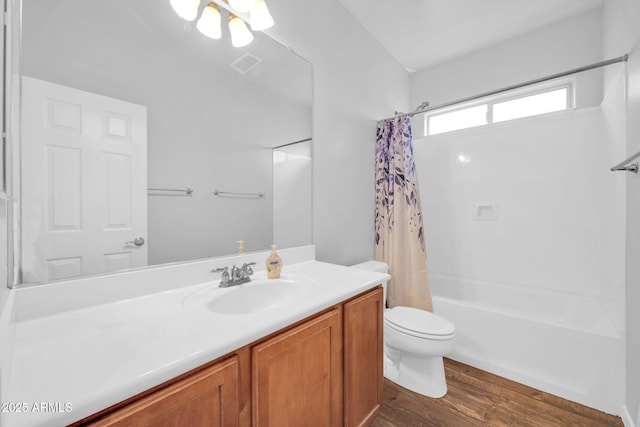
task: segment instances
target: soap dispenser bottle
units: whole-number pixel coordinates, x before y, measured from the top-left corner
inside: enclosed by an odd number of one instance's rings
[[[271,245],[272,250],[270,256],[266,260],[266,267],[267,277],[270,279],[275,279],[280,277],[283,264],[281,257],[276,253],[276,244]]]

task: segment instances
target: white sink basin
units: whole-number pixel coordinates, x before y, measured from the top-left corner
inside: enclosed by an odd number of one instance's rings
[[[282,277],[278,279],[270,279],[262,278],[254,279],[249,283],[228,288],[218,288],[217,284],[195,293],[188,297],[186,303],[191,306],[195,304],[202,306],[213,313],[231,315],[254,313],[273,309],[302,299],[310,293],[314,285],[312,281],[298,277]]]

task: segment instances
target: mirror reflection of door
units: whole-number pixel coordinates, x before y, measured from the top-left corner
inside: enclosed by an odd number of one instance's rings
[[[102,273],[147,265],[147,244],[140,244],[147,236],[147,211],[146,198],[147,176],[146,156],[147,142],[146,107],[27,77],[22,78],[22,169],[21,173],[22,197],[22,278],[24,282],[40,282],[91,274]]]

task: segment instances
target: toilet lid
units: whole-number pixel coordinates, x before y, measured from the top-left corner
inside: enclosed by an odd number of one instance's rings
[[[410,307],[398,306],[386,311],[384,316],[385,322],[394,328],[403,331],[408,334],[414,334],[436,336],[441,337],[451,335],[455,333],[455,327],[450,321],[430,312],[423,310]]]

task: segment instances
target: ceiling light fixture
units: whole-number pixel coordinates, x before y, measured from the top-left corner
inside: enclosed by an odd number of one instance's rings
[[[183,19],[189,21],[193,21],[197,17],[200,0],[170,0],[170,3],[175,12]]]
[[[245,13],[249,12],[253,5],[253,0],[228,0],[229,3],[231,7],[233,7],[236,11],[241,13]]]
[[[213,39],[221,39],[221,16],[219,8],[214,2],[210,2],[204,9],[201,16],[196,25],[197,29],[204,35]]]
[[[220,39],[222,34],[221,27],[222,18],[220,8],[227,10],[229,14],[228,24],[233,47],[240,47],[248,45],[253,39],[253,35],[247,27],[248,23],[253,31],[262,31],[274,26],[274,21],[267,7],[265,0],[210,0],[203,10],[195,27],[204,35],[213,39]],[[200,7],[200,0],[170,0],[171,6],[180,17],[188,21],[193,21],[197,18]]]
[[[242,47],[247,45],[253,41],[253,35],[246,25],[244,21],[234,14],[230,13],[229,16],[229,20],[228,24],[231,37],[232,45],[235,47]]]
[[[255,31],[261,31],[269,28],[274,25],[274,21],[268,10],[265,0],[253,0],[253,7],[249,10],[250,16],[251,28]]]

